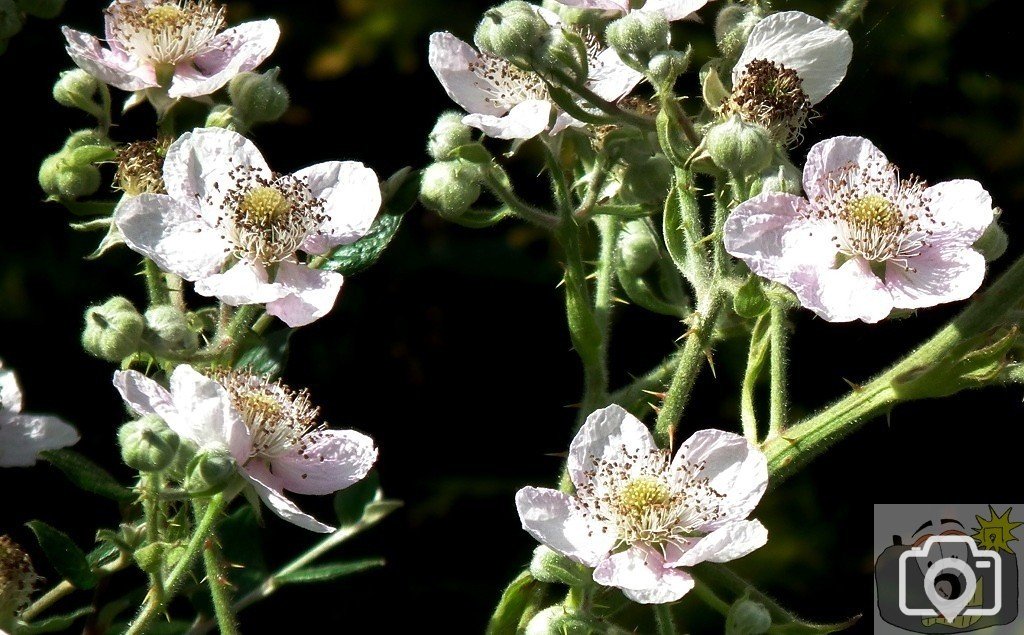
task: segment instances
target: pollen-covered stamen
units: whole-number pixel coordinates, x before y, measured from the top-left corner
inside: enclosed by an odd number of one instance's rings
[[[723,106],[723,115],[738,114],[744,121],[764,126],[775,140],[788,145],[796,142],[813,111],[810,99],[803,89],[803,81],[795,71],[772,61],[761,59],[755,59],[747,64],[730,97]]]
[[[155,140],[128,143],[117,150],[117,166],[115,185],[129,196],[135,196],[145,193],[166,194],[162,173],[167,150],[173,139],[167,138],[159,138]]]
[[[720,495],[699,474],[702,467],[681,461],[674,466],[667,452],[655,450],[643,455],[632,454],[624,447],[613,458],[595,459],[592,469],[587,470],[588,481],[577,489],[578,504],[593,517],[615,528],[620,548],[637,542],[663,549],[667,544],[693,536],[703,526],[721,517]]]
[[[159,0],[149,3],[144,3],[121,0],[106,10],[111,18],[110,34],[125,51],[134,57],[144,58],[156,64],[173,65],[191,58],[208,48],[210,42],[225,26],[224,9],[208,0]]]
[[[521,69],[508,61],[485,53],[480,53],[479,58],[470,64],[469,68],[477,77],[476,86],[487,95],[486,100],[497,108],[509,110],[523,102],[531,100],[549,100],[548,90],[540,76],[535,73]]]
[[[40,579],[36,574],[29,557],[20,546],[5,535],[0,537],[0,623],[4,622],[17,614],[27,606],[36,584]]]
[[[319,420],[319,408],[312,405],[306,390],[295,391],[278,381],[272,381],[266,377],[242,370],[219,370],[214,373],[214,378],[227,390],[232,405],[240,414],[251,436],[252,444],[250,458],[271,459],[290,453],[298,453],[306,456],[317,439],[319,431],[325,427]]]

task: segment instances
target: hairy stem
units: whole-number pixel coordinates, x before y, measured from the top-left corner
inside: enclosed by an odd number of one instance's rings
[[[214,536],[209,536],[204,543],[203,556],[207,584],[212,597],[217,625],[222,635],[238,635],[239,631],[230,592],[230,583],[227,577],[219,547]],[[202,521],[202,514],[197,506],[195,512],[197,524]]]
[[[756,322],[751,334],[748,357],[741,390],[741,420],[744,436],[753,443],[757,443],[759,438],[755,404],[756,387],[762,371],[769,343],[768,330],[769,316],[763,314]]]
[[[678,632],[671,610],[671,606],[667,604],[655,604],[653,608],[656,623],[659,635],[676,635]]]
[[[788,328],[785,308],[779,303],[773,301],[770,312],[770,410],[769,427],[767,440],[779,435],[786,424],[787,394],[787,376]]]
[[[559,223],[559,219],[547,212],[524,202],[491,170],[484,170],[484,184],[497,198],[517,215],[529,222],[550,231],[556,229]]]

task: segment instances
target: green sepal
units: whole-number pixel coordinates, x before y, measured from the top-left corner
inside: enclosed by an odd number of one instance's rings
[[[281,585],[288,584],[303,584],[328,582],[364,571],[385,566],[385,560],[377,558],[378,559],[366,559],[349,562],[342,562],[308,567],[286,574],[274,577],[274,582]]]
[[[40,453],[40,457],[63,472],[73,484],[85,491],[120,502],[127,502],[135,499],[135,494],[129,489],[123,486],[104,469],[87,458],[70,449],[59,449]]]
[[[66,534],[41,521],[36,520],[25,523],[35,535],[41,548],[56,571],[78,589],[85,590],[93,588],[98,581],[98,577],[93,571],[89,564],[85,554]]]
[[[83,607],[66,614],[47,618],[41,620],[28,623],[18,623],[13,630],[13,635],[41,635],[46,633],[63,632],[67,632],[77,620],[94,612],[94,607]]]

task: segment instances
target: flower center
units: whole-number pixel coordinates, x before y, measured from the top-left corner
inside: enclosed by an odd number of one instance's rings
[[[26,553],[7,536],[0,536],[0,623],[5,623],[27,606],[35,586],[39,579],[35,572],[30,559]]]
[[[275,188],[266,186],[260,186],[245,194],[239,207],[239,212],[245,216],[247,221],[257,225],[267,226],[285,217],[292,207],[285,195]]]
[[[162,173],[166,152],[172,140],[168,138],[159,138],[155,140],[130,143],[117,150],[117,168],[115,181],[118,187],[131,197],[144,193],[166,194]]]
[[[482,52],[478,59],[470,64],[469,68],[478,78],[476,84],[487,96],[485,100],[496,107],[507,111],[519,104],[531,100],[549,100],[548,91],[541,77],[535,73],[523,70],[506,60]]]
[[[619,492],[617,501],[620,514],[639,519],[653,507],[663,507],[671,501],[671,493],[667,485],[659,479],[648,476],[641,476],[630,480],[623,486]]]
[[[207,48],[211,41],[225,25],[224,9],[207,0],[159,0],[154,3],[141,3],[119,0],[106,11],[111,17],[111,34],[125,51],[134,57],[142,58],[156,65],[173,65],[193,57]]]
[[[145,24],[150,30],[154,30],[172,28],[179,28],[186,18],[186,14],[180,7],[172,5],[158,5],[148,10],[145,15],[144,20]]]
[[[756,59],[747,64],[723,109],[724,116],[738,114],[745,122],[762,125],[775,140],[789,145],[797,141],[801,132],[812,112],[812,104],[803,89],[802,80],[796,71],[768,60]]]

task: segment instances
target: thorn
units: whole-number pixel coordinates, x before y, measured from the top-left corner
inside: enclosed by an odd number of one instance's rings
[[[658,398],[658,399],[663,401],[667,397],[667,393],[661,392],[651,391],[645,389],[641,391],[644,393]]]
[[[562,407],[566,408],[579,409],[582,407],[582,403],[574,403],[572,404],[568,404]]]
[[[842,378],[845,383],[847,383],[854,392],[859,392],[863,390],[863,386],[845,378]]]
[[[652,403],[648,402],[648,404],[647,404],[655,414],[660,414],[661,410],[662,409],[658,406]]]
[[[717,374],[711,349],[704,349],[704,353],[708,361],[709,365],[713,378],[717,379]]]
[[[566,283],[564,276],[556,285],[556,289],[563,287]]]
[[[628,300],[620,298],[616,296],[613,296],[612,299],[613,302],[625,305],[629,305],[632,303],[628,301]]]

